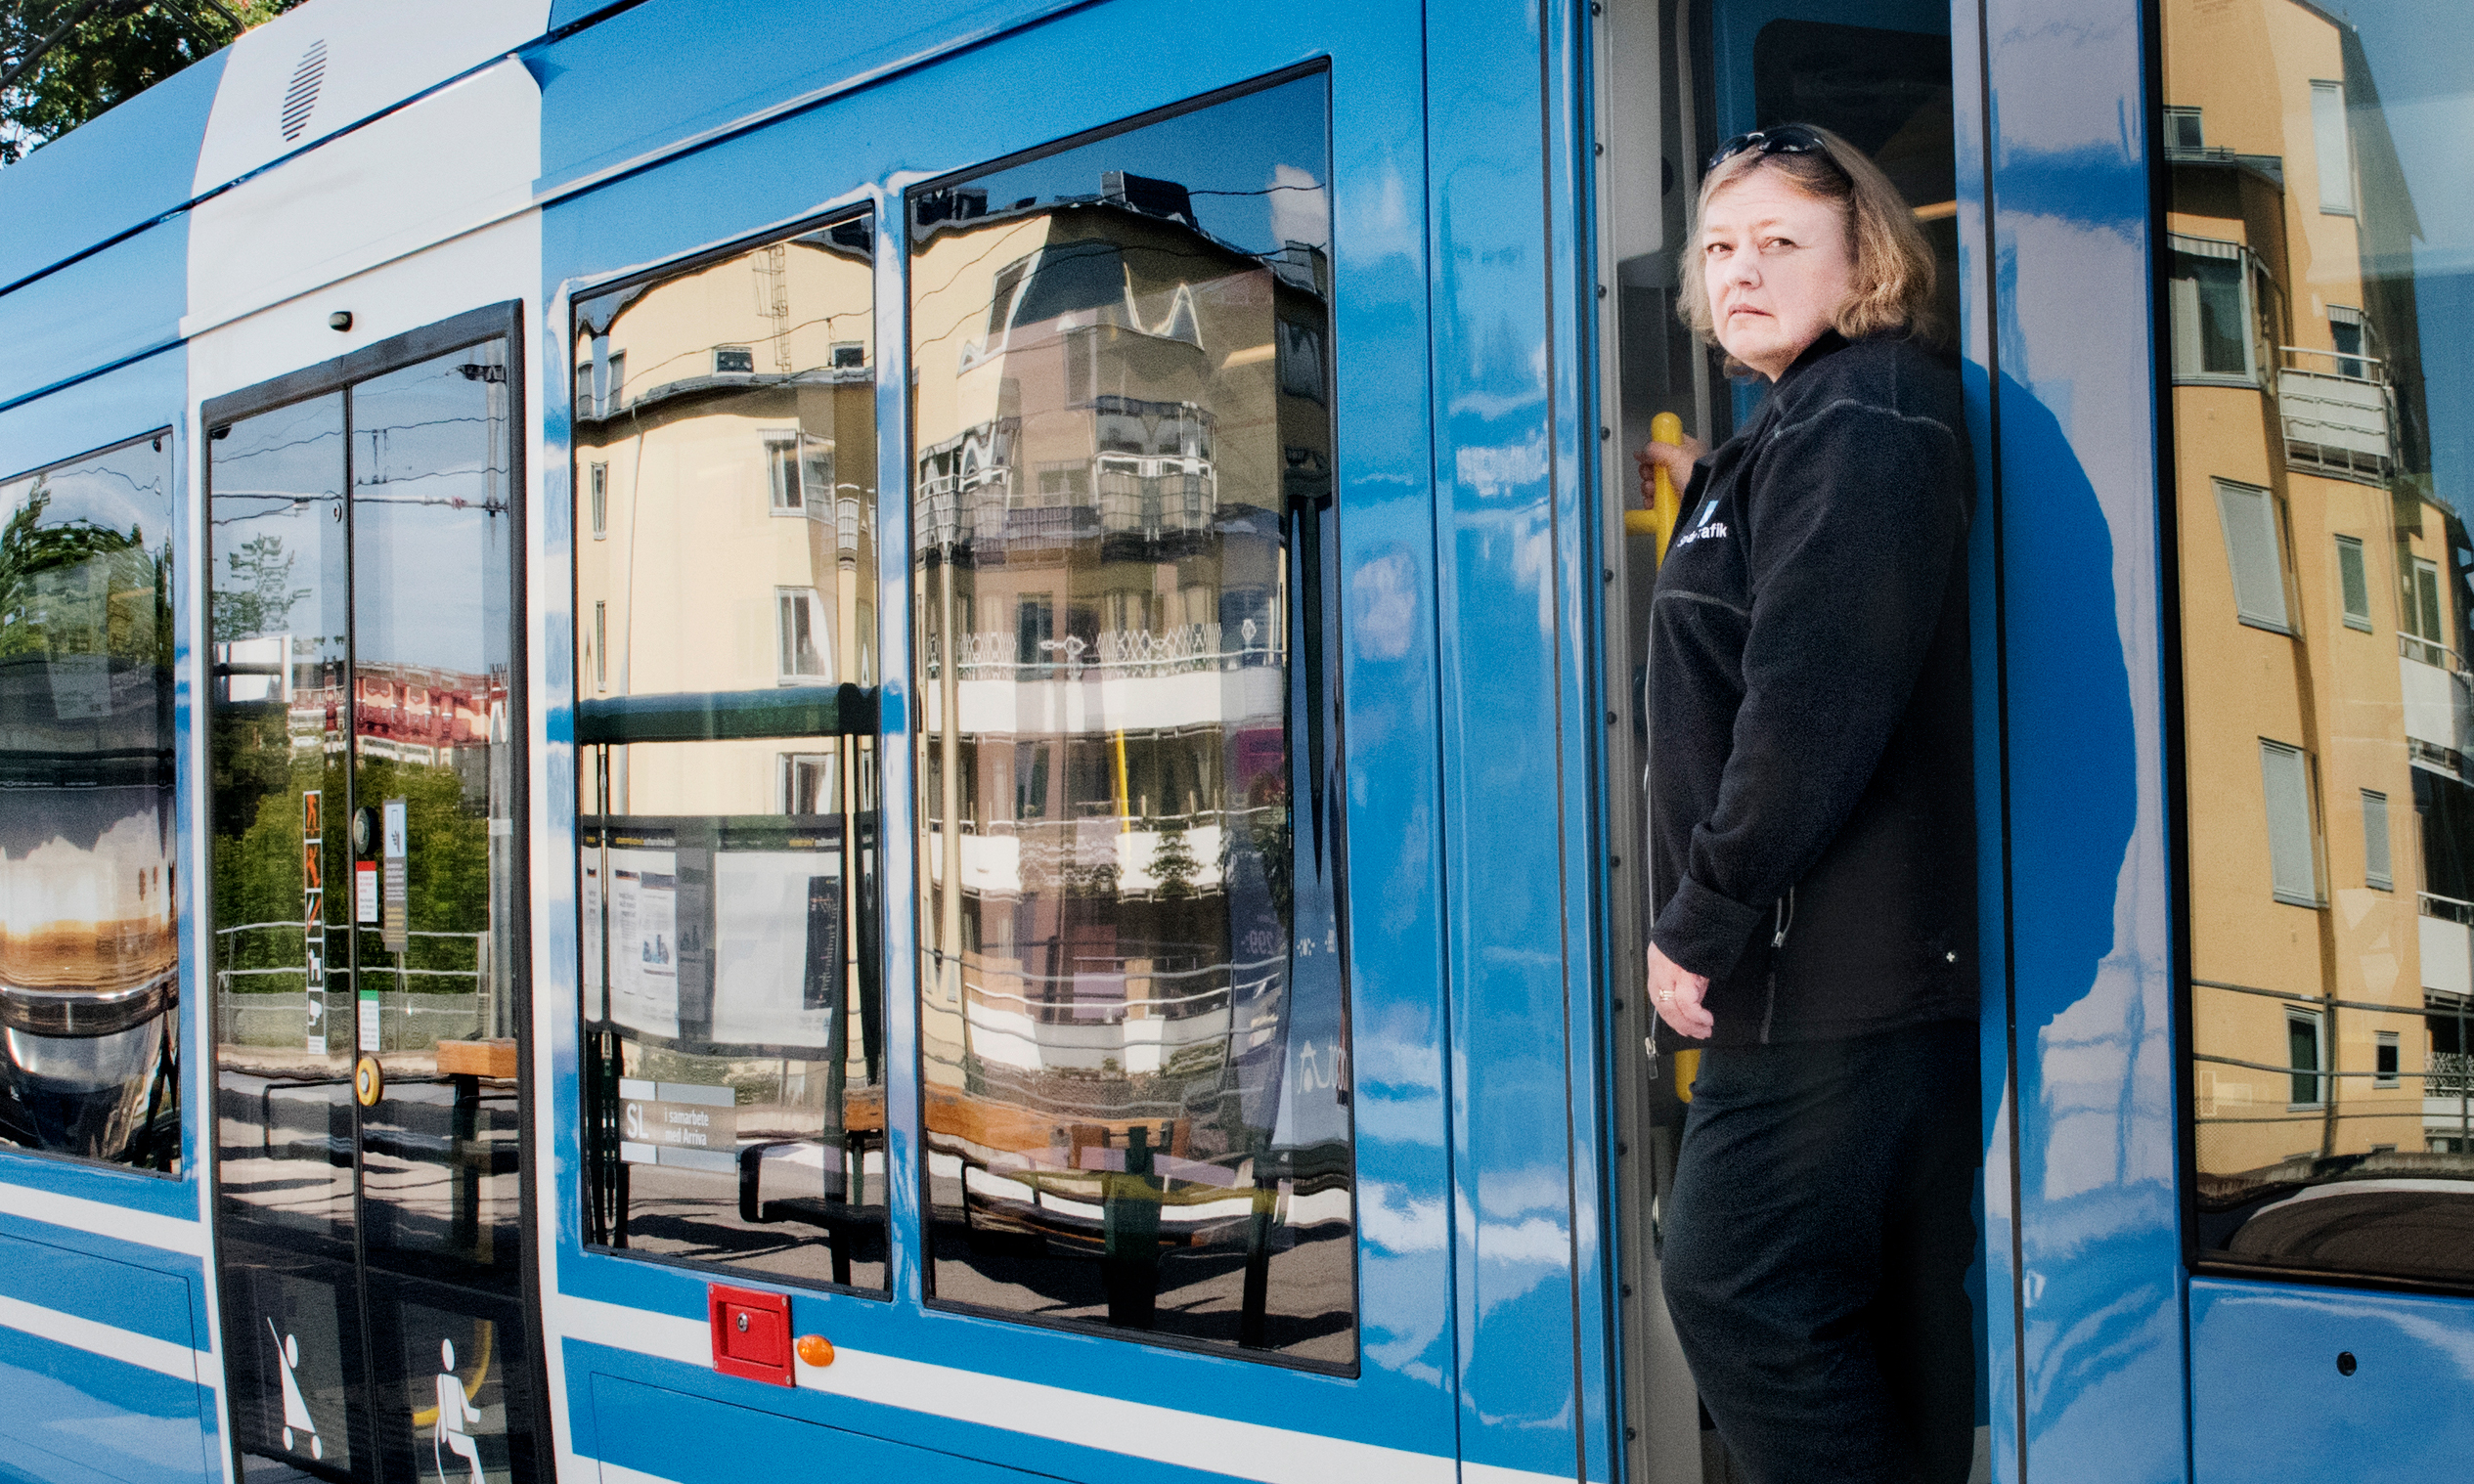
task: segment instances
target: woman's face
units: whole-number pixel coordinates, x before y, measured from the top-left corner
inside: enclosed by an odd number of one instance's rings
[[[1708,308],[1718,341],[1732,357],[1774,381],[1831,326],[1852,291],[1853,257],[1841,205],[1806,195],[1774,170],[1759,169],[1722,188],[1705,205],[1700,240]]]

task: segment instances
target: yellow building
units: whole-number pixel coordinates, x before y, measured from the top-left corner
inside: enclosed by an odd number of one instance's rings
[[[2468,781],[2460,525],[2418,475],[2419,378],[2409,282],[2400,284],[2384,245],[2411,222],[2359,57],[2343,22],[2302,0],[2240,8],[2178,0],[2167,4],[2166,153],[2172,175],[2168,306],[2180,569],[2197,1155],[2203,1204],[2346,1161],[2426,1153],[2424,1078],[2434,1047],[2425,1012],[2466,995],[2469,905],[2434,861],[2453,858]]]

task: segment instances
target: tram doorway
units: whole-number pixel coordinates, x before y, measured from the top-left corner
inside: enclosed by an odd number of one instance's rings
[[[1677,314],[1678,265],[1705,158],[1723,139],[1794,121],[1833,130],[1869,153],[1907,199],[1936,260],[1938,334],[1955,344],[1960,309],[1952,61],[1948,8],[1925,0],[1870,0],[1854,7],[1814,0],[1610,0],[1597,20],[1595,76],[1602,266],[1602,419],[1611,431],[1602,504],[1605,591],[1602,678],[1613,722],[1606,739],[1612,1036],[1617,1059],[1617,1195],[1629,1477],[1660,1484],[1720,1484],[1743,1476],[1702,1408],[1660,1294],[1661,1211],[1676,1167],[1699,1054],[1651,1057],[1645,1044],[1655,1019],[1643,986],[1646,930],[1653,916],[1643,841],[1649,756],[1644,663],[1659,545],[1642,510],[1632,458],[1668,415],[1690,435],[1717,446],[1756,411],[1765,382],[1727,379],[1720,353],[1698,344]],[[1985,1408],[1978,1376],[1975,1478],[1987,1477]]]
[[[243,1478],[315,1477],[338,1484],[518,1484],[543,1475],[533,1306],[521,1131],[527,1126],[523,948],[517,604],[519,403],[511,308],[468,315],[205,406],[212,647],[210,756],[217,1251],[234,1445]]]

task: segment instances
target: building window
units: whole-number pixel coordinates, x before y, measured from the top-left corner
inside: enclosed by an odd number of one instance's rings
[[[625,404],[626,356],[624,352],[608,355],[606,373],[602,379],[598,413],[603,418],[615,415]]]
[[[598,412],[595,388],[595,368],[589,361],[579,362],[575,369],[574,415],[581,420],[595,418]]]
[[[2352,163],[2343,83],[2335,81],[2314,80],[2311,85],[2314,146],[2319,181],[2319,208],[2322,213],[2352,215],[2355,211]]]
[[[2373,630],[2369,609],[2367,571],[2364,544],[2360,538],[2340,535],[2335,538],[2341,592],[2343,622],[2346,627],[2367,633]]]
[[[784,682],[832,679],[828,627],[817,589],[809,588],[776,589],[778,658],[778,677]]]
[[[857,341],[836,342],[829,347],[829,366],[835,370],[861,369],[866,365],[864,343]]]
[[[2266,819],[2268,826],[2273,894],[2278,902],[2315,908],[2320,905],[2309,759],[2299,748],[2262,738],[2260,744]]]
[[[2172,238],[2169,287],[2174,375],[2177,380],[2256,383],[2254,318],[2248,253],[2239,244],[2174,234]]]
[[[836,811],[837,757],[829,753],[784,753],[779,759],[780,807],[783,813],[793,815],[819,815]]]
[[[2218,479],[2214,482],[2231,575],[2237,614],[2240,623],[2281,633],[2291,634],[2278,506],[2270,491]]]
[[[743,346],[720,346],[714,350],[714,371],[717,375],[739,374],[752,374],[754,371],[754,357],[752,348]]]
[[[593,662],[597,689],[606,690],[608,681],[606,624],[606,600],[596,600],[595,604],[593,649]]]
[[[2361,794],[2364,819],[2366,886],[2382,891],[2394,891],[2390,822],[2387,796],[2381,792],[2364,789]]]
[[[2290,1069],[2289,1108],[2316,1108],[2324,1106],[2323,1046],[2322,1020],[2317,1011],[2289,1009],[2286,1016],[2288,1049],[2287,1064]]]
[[[2332,343],[2339,355],[2338,374],[2359,379],[2367,379],[2370,372],[2368,335],[2368,327],[2359,308],[2331,303],[2326,307]]]
[[[2406,611],[2408,624],[2414,631],[2419,643],[2407,645],[2407,653],[2429,664],[2446,666],[2452,648],[2443,619],[2438,564],[2427,559],[2413,557],[2408,579]]]
[[[2164,109],[2164,131],[2165,145],[2169,155],[2197,154],[2205,149],[2201,109],[2193,107],[2169,107]]]
[[[2378,1088],[2396,1088],[2401,1086],[2401,1039],[2399,1031],[2376,1031],[2374,1037],[2374,1086]]]
[[[770,509],[776,514],[805,514],[805,490],[799,461],[798,435],[795,431],[774,431],[765,434],[765,454],[770,495]]]
[[[605,462],[593,462],[589,467],[590,530],[595,541],[606,539],[607,529],[606,516],[607,473],[608,467]]]

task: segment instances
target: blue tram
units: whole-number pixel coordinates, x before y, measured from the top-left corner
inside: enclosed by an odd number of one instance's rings
[[[1724,1481],[1741,1475],[1701,1410],[1657,1295],[1662,1201],[1694,1068],[1644,1048],[1639,650],[1659,543],[1639,518],[1630,457],[1663,415],[1715,442],[1755,406],[1673,312],[1692,188],[1715,140],[1789,119],[1827,124],[1875,155],[1926,231],[1966,375],[1980,497],[1970,544],[1982,994],[1976,1478],[2206,1479],[2445,1469],[2474,1439],[2446,1398],[2474,1343],[2474,396],[2449,344],[2474,311],[2474,222],[2460,189],[2474,26],[2443,0],[2331,10],[2312,0],[1624,0],[1269,8],[1247,0],[933,0],[904,7],[675,0],[315,0],[0,175],[0,1473],[29,1481],[670,1484],[856,1470],[942,1478]]]

